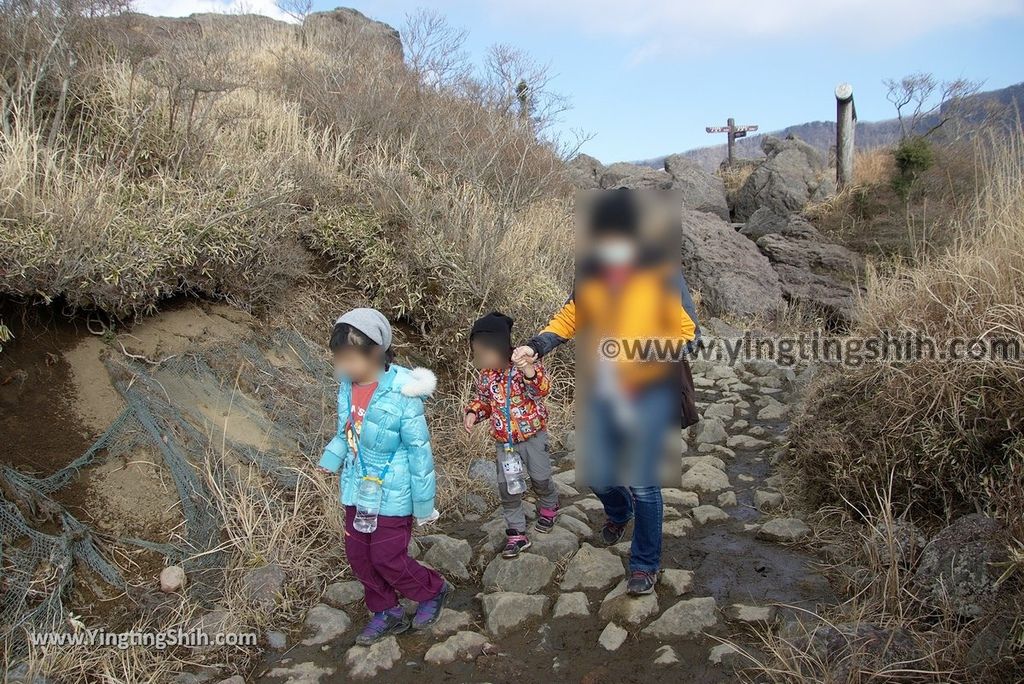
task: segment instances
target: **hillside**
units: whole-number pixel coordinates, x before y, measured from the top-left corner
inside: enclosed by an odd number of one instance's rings
[[[760,146],[765,136],[785,137],[793,136],[806,142],[823,154],[826,159],[834,158],[835,134],[835,121],[814,121],[789,126],[777,131],[763,132],[736,140],[737,157],[756,159],[764,156]],[[972,113],[967,116],[968,122],[978,121],[991,106],[998,106],[1006,110],[1008,119],[1014,121],[1017,111],[1024,107],[1024,82],[1009,87],[975,94],[967,98],[966,109]],[[861,151],[891,145],[900,139],[900,124],[896,118],[875,122],[858,121],[856,129],[856,144]],[[727,155],[726,144],[720,144],[688,150],[680,154],[695,161],[704,169],[710,171],[716,170]],[[663,167],[666,155],[641,161],[636,163],[659,169]],[[934,123],[935,117],[921,119],[921,125],[925,130]]]

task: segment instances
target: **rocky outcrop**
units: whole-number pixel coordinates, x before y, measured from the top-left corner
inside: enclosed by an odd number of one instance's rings
[[[827,241],[807,222],[794,216],[780,231],[765,234],[756,239],[756,245],[767,258],[778,275],[785,298],[792,303],[805,303],[817,310],[834,324],[847,325],[852,321],[857,298],[860,292],[858,281],[863,270],[863,260],[859,255],[840,245]]]
[[[606,167],[600,175],[600,187],[606,189],[619,188],[668,190],[672,187],[673,179],[667,172],[625,162],[618,162]]]
[[[605,166],[595,158],[581,153],[567,164],[567,173],[571,182],[580,189],[605,189],[620,188],[670,190],[679,194],[683,207],[717,215],[726,220],[730,219],[724,184],[721,178],[703,169],[691,160],[681,155],[671,155],[664,160],[664,170],[626,162],[620,162]]]
[[[769,261],[759,250],[757,246],[716,215],[685,209],[682,212],[682,228],[681,243],[683,268],[691,288],[700,292],[704,307],[713,315],[729,314],[737,316],[772,315],[784,305],[781,281]]]
[[[386,23],[371,19],[355,9],[347,8],[337,8],[329,11],[311,13],[305,19],[303,26],[305,30],[316,37],[334,40],[342,39],[348,46],[363,49],[370,47],[378,49],[384,54],[399,61],[403,59],[404,53],[399,31]]]
[[[994,598],[998,590],[997,581],[1002,571],[1001,567],[1007,560],[1007,533],[999,521],[981,514],[970,514],[960,518],[939,532],[926,546],[914,577],[914,583],[923,598],[934,602],[949,601],[958,614],[967,617],[975,617],[983,614],[985,604]]]
[[[724,183],[721,178],[705,170],[692,160],[681,155],[671,155],[664,160],[664,169],[672,178],[672,189],[680,193],[682,201],[682,206],[703,212],[715,214],[728,221],[730,216]]]
[[[809,202],[824,199],[833,190],[833,183],[826,176],[824,163],[817,151],[797,139],[783,139],[767,136],[761,144],[767,158],[754,169],[736,195],[733,214],[737,220],[746,221],[760,208],[766,207],[783,214],[802,210]]]

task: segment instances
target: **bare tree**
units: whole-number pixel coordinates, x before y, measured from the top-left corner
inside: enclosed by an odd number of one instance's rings
[[[919,72],[898,79],[888,79],[882,82],[888,88],[887,98],[895,107],[901,131],[901,137],[905,139],[912,136],[928,137],[959,115],[964,99],[978,91],[982,83],[961,78],[950,81],[939,81],[931,74]]]
[[[569,107],[567,97],[553,90],[552,85],[553,76],[548,65],[538,63],[521,50],[507,45],[499,44],[491,47],[485,60],[480,93],[486,106],[502,115],[522,118],[539,134],[545,132]]]
[[[472,70],[464,46],[467,36],[467,30],[454,27],[448,23],[445,17],[435,10],[421,8],[407,15],[405,27],[402,32],[409,66],[419,77],[423,84],[431,87],[444,88],[460,84],[469,78]]]
[[[313,7],[313,0],[275,0],[275,5],[277,9],[296,22],[301,25],[312,11]]]

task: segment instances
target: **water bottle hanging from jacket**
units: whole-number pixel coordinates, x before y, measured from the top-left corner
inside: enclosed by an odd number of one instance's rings
[[[526,470],[520,456],[514,448],[512,431],[511,408],[512,378],[512,368],[509,368],[505,400],[505,410],[504,415],[505,419],[507,436],[500,462],[508,493],[513,495],[525,492],[527,488]]]
[[[356,512],[353,522],[353,526],[358,532],[371,533],[376,529],[383,496],[383,481],[394,455],[393,453],[382,470],[376,474],[369,473],[361,457],[358,444],[359,434],[350,422],[346,429],[346,436],[350,449],[354,453],[359,465],[361,475],[356,495]]]
[[[379,477],[363,476],[360,480],[356,498],[356,512],[352,526],[358,531],[364,533],[369,533],[376,530],[383,492],[382,481]]]

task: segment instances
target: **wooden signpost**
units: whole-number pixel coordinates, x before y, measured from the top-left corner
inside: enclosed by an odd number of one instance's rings
[[[748,132],[753,132],[758,130],[758,126],[754,125],[736,126],[734,118],[728,118],[726,127],[706,127],[706,133],[728,133],[728,163],[731,168],[734,162],[734,146],[735,140],[746,136]]]

